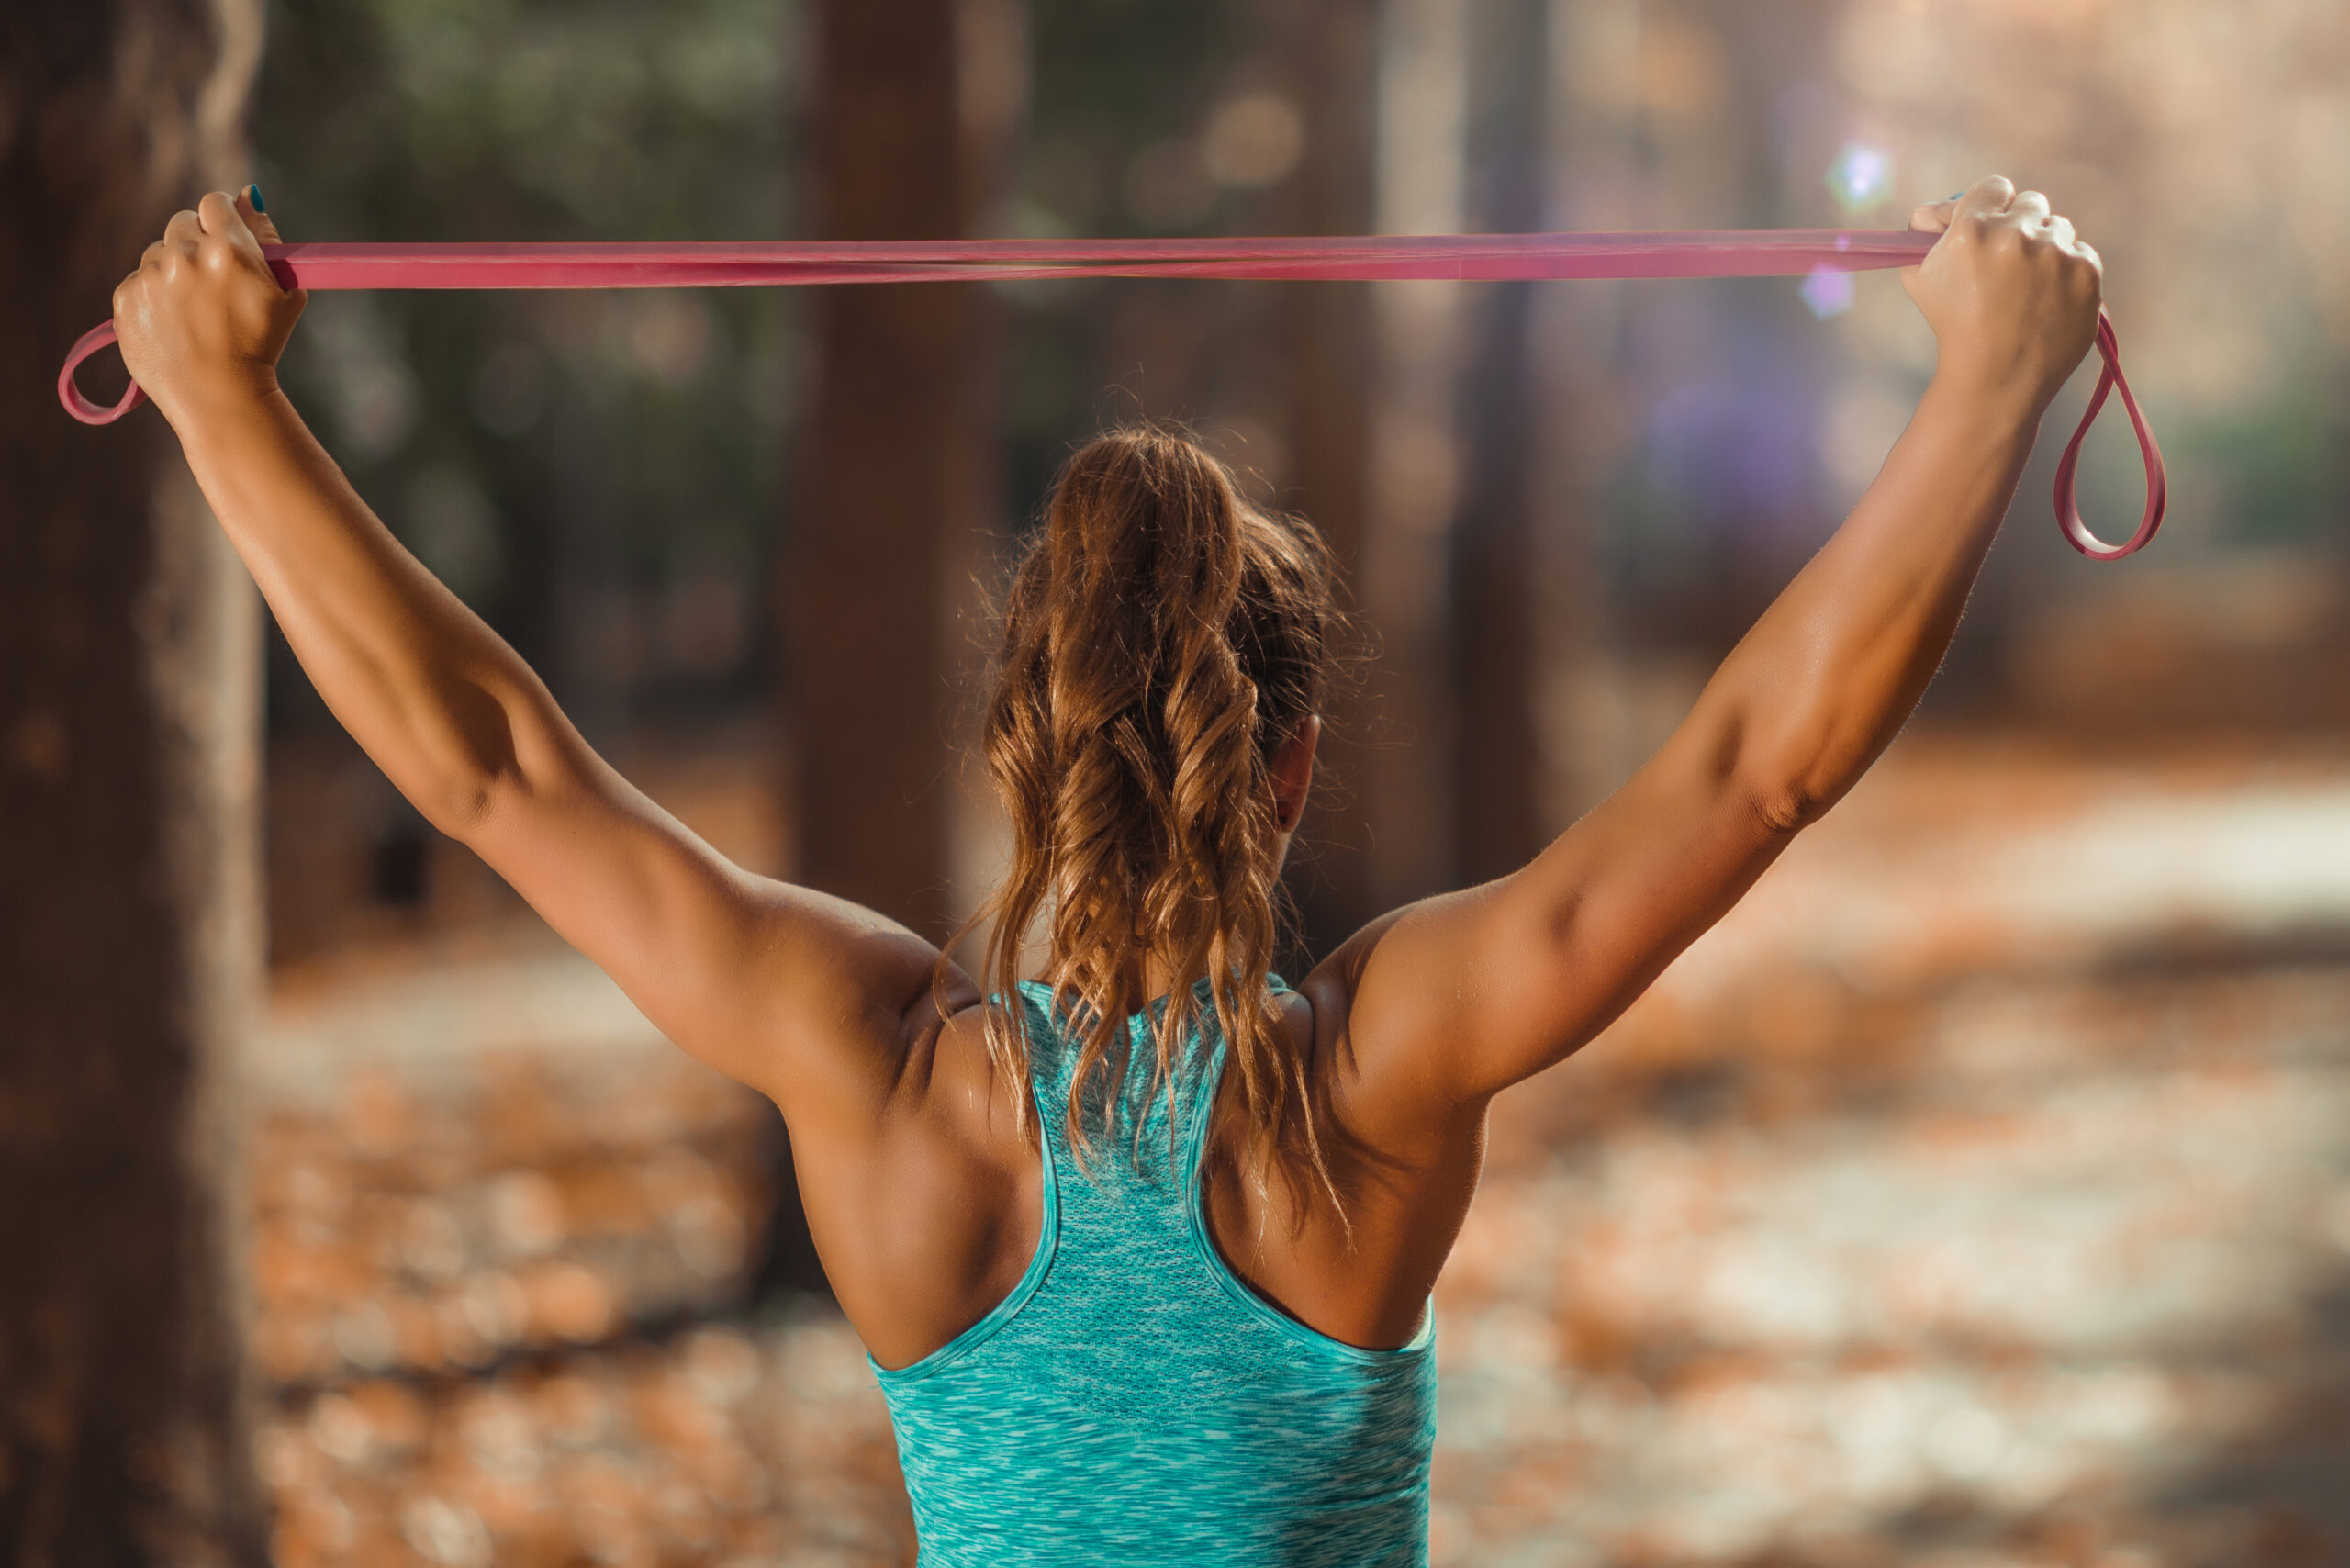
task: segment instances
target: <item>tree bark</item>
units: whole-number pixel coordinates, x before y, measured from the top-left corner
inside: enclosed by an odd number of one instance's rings
[[[1452,748],[1454,885],[1472,885],[1516,871],[1540,851],[1548,838],[1539,707],[1544,649],[1538,624],[1537,507],[1543,485],[1537,467],[1548,457],[1538,440],[1539,409],[1530,342],[1536,285],[1515,282],[1481,290],[1478,331],[1462,398],[1464,480],[1449,543],[1451,707],[1458,735]],[[1483,200],[1471,220],[1479,231],[1525,232],[1543,227],[1541,145],[1550,50],[1541,7],[1494,6],[1473,75],[1481,113],[1471,162],[1484,172]]]
[[[1309,518],[1331,544],[1349,585],[1360,594],[1371,515],[1371,402],[1365,393],[1376,368],[1370,286],[1357,283],[1281,284],[1289,351],[1290,492],[1278,498]],[[1377,32],[1374,8],[1347,0],[1255,0],[1252,26],[1265,40],[1265,54],[1298,103],[1305,125],[1299,169],[1283,185],[1270,217],[1290,233],[1338,235],[1364,233],[1373,221]],[[1323,955],[1379,912],[1373,749],[1416,738],[1382,715],[1375,665],[1360,689],[1334,693],[1318,764],[1327,779],[1301,824],[1287,879],[1297,902],[1304,953],[1284,959],[1294,966]]]
[[[947,770],[956,669],[966,640],[962,616],[978,537],[998,511],[992,416],[995,319],[985,288],[942,285],[830,287],[816,301],[816,365],[780,589],[795,880],[866,903],[936,938],[947,931],[952,844]],[[938,239],[970,234],[998,184],[1007,134],[1019,101],[1019,12],[1012,0],[826,0],[818,17],[812,233],[827,239]]]
[[[1555,834],[1620,786],[1666,738],[1658,718],[1676,723],[1695,688],[1660,704],[1640,695],[1641,682],[1626,650],[1628,631],[1609,599],[1603,539],[1606,482],[1637,437],[1622,380],[1630,284],[1590,281],[1536,291],[1527,334],[1532,368],[1527,397],[1533,434],[1528,476],[1534,528],[1534,622],[1541,676],[1537,691],[1548,834]],[[1539,228],[1568,231],[1670,227],[1700,219],[1656,212],[1656,185],[1641,164],[1642,0],[1550,0],[1543,23],[1550,34],[1540,134],[1543,191]]]
[[[253,595],[153,412],[102,431],[74,426],[52,400],[55,369],[77,332],[106,317],[111,290],[173,212],[231,172],[262,30],[259,0],[115,0],[110,4],[9,6],[0,29],[0,192],[16,218],[0,250],[0,467],[8,484],[0,536],[0,1554],[28,1568],[107,1563],[263,1563],[264,1513],[252,1469],[242,1350],[241,1186],[236,1151],[232,1057],[260,977],[255,807],[260,640]]]
[[[816,359],[778,588],[791,880],[858,902],[942,940],[957,914],[954,756],[961,690],[976,657],[974,571],[999,504],[993,402],[997,345],[993,296],[983,286],[953,285],[828,287],[815,300]],[[817,15],[810,234],[827,239],[937,239],[974,234],[999,188],[1024,89],[1024,37],[1019,0],[825,0]],[[797,1204],[780,1204],[766,1283],[823,1288]]]
[[[1358,591],[1363,613],[1376,630],[1382,652],[1368,684],[1385,732],[1364,758],[1361,806],[1372,836],[1369,890],[1374,909],[1392,908],[1455,886],[1458,733],[1448,676],[1450,632],[1447,563],[1465,468],[1460,408],[1474,290],[1451,282],[1387,282],[1371,290],[1378,363],[1371,386],[1368,508]],[[1379,12],[1376,227],[1383,234],[1451,234],[1467,230],[1472,0],[1387,0]]]

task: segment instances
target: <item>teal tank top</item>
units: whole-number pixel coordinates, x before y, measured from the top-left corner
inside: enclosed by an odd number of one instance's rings
[[[902,1370],[874,1368],[891,1416],[924,1568],[1114,1568],[1153,1563],[1203,1568],[1361,1568],[1427,1564],[1429,1465],[1436,1424],[1432,1303],[1411,1343],[1392,1351],[1350,1347],[1307,1327],[1259,1297],[1223,1262],[1206,1230],[1198,1182],[1204,1136],[1225,1052],[1203,979],[1200,1024],[1179,1067],[1172,1157],[1165,1088],[1153,1094],[1149,1030],[1165,1001],[1127,1020],[1135,1063],[1115,1114],[1079,1172],[1064,1124],[1076,1047],[1049,1016],[1049,989],[1024,981],[1020,999],[1045,1148],[1041,1238],[1024,1277],[1002,1304],[947,1345]]]

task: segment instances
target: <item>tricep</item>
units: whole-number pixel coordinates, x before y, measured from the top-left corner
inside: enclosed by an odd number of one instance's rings
[[[1759,790],[1705,754],[1703,737],[1684,734],[1614,795],[1561,834],[1527,867],[1497,881],[1412,906],[1384,930],[1364,960],[1355,1009],[1356,1036],[1421,1058],[1428,1091],[1459,1105],[1478,1103],[1565,1059],[1622,1014],[1676,957],[1733,906],[1785,847],[1809,813],[1775,811],[1771,791]]]

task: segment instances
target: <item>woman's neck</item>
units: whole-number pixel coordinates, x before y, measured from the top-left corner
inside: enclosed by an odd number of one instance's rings
[[[1131,1016],[1170,994],[1175,988],[1172,971],[1156,957],[1138,952],[1130,958],[1120,975],[1121,991],[1116,1005],[1123,1015]],[[1042,977],[1050,984],[1058,977],[1049,967]]]
[[[1155,957],[1137,953],[1128,960],[1120,974],[1120,992],[1117,1004],[1121,1014],[1131,1016],[1169,993],[1173,988],[1171,971]]]

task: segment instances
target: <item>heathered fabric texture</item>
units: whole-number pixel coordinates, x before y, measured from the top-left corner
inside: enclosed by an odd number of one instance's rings
[[[1048,989],[1031,981],[1020,987],[1045,1145],[1042,1238],[1026,1274],[1002,1305],[946,1347],[903,1370],[874,1368],[890,1406],[925,1568],[1109,1568],[1154,1563],[1202,1568],[1425,1565],[1436,1394],[1432,1305],[1412,1343],[1397,1350],[1365,1350],[1310,1330],[1253,1294],[1217,1257],[1200,1208],[1198,1173],[1210,1107],[1225,1051],[1201,980],[1202,1023],[1179,1070],[1171,1181],[1167,1094],[1151,1092],[1149,1014],[1128,1020],[1135,1060],[1108,1140],[1095,1137],[1084,1173],[1078,1170],[1064,1123],[1075,1045],[1052,1022]]]

